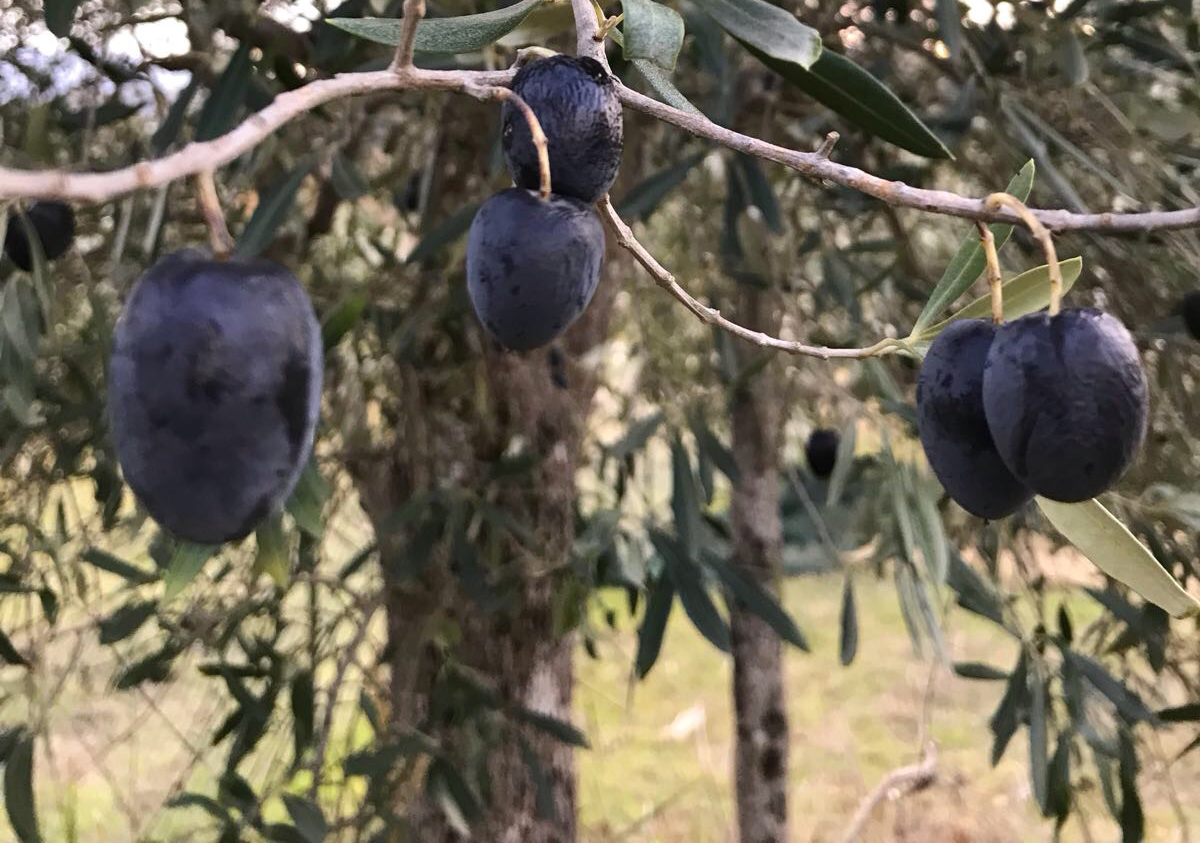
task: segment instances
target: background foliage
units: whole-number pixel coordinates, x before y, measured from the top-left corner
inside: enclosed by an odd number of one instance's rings
[[[104,367],[113,320],[132,281],[163,252],[206,238],[191,192],[183,183],[78,210],[80,237],[68,257],[25,274],[0,264],[0,660],[5,808],[17,839],[187,839],[387,839],[422,792],[457,826],[470,826],[487,808],[486,754],[519,723],[573,746],[588,743],[578,726],[510,703],[455,650],[461,633],[450,618],[431,632],[440,660],[428,718],[453,726],[455,741],[392,731],[384,592],[447,570],[480,614],[506,611],[521,594],[505,548],[537,552],[538,534],[511,502],[536,494],[537,449],[462,425],[492,412],[482,381],[486,354],[462,285],[463,234],[478,203],[507,181],[498,157],[498,108],[447,95],[386,94],[322,106],[220,172],[221,191],[240,254],[267,254],[301,275],[321,314],[328,355],[324,419],[316,456],[283,520],[236,548],[178,547],[156,530],[123,487],[105,431]],[[1195,810],[1187,801],[1148,825],[1141,795],[1148,780],[1158,802],[1180,769],[1193,772],[1200,693],[1192,618],[1178,621],[1078,560],[1059,568],[1061,537],[1033,505],[1004,523],[981,525],[944,498],[913,440],[915,364],[904,356],[840,363],[781,358],[707,329],[654,287],[627,258],[609,251],[607,340],[564,368],[559,349],[543,356],[545,381],[597,388],[583,437],[572,553],[544,561],[554,629],[638,680],[661,669],[678,646],[679,611],[716,650],[730,649],[725,601],[741,600],[806,657],[875,671],[889,649],[867,636],[880,582],[889,583],[914,652],[1000,691],[973,715],[977,752],[995,762],[1023,743],[1031,795],[1050,827],[1112,825],[1125,840],[1164,839]],[[978,194],[1006,186],[1041,206],[1121,210],[1196,206],[1198,13],[1184,2],[780,3],[798,17],[746,0],[629,1],[609,59],[625,84],[749,134],[801,149],[839,131],[835,160],[911,184]],[[0,120],[6,165],[110,169],[219,135],[284,91],[338,72],[387,66],[395,34],[400,3],[0,1]],[[613,202],[664,264],[715,307],[731,303],[745,284],[762,290],[785,333],[835,347],[918,334],[976,295],[982,259],[955,250],[974,235],[965,223],[897,209],[727,150],[627,112],[627,147]],[[1069,302],[1105,306],[1135,331],[1153,388],[1152,429],[1137,465],[1105,501],[1171,573],[1194,591],[1200,511],[1195,403],[1197,347],[1170,316],[1180,296],[1194,287],[1200,247],[1194,232],[1060,238],[1060,253],[1083,258]],[[782,602],[730,564],[730,403],[765,378],[785,407],[782,514],[788,575],[838,579],[836,630],[816,630],[807,588],[786,587]],[[431,2],[417,45],[421,66],[505,68],[526,43],[571,51],[571,15],[561,3]],[[412,439],[414,406],[424,427],[458,431],[435,440],[439,483],[385,507],[367,469]],[[963,614],[975,615],[1017,643],[1009,660],[957,652]],[[801,445],[816,426],[840,428],[844,450],[828,483],[808,474]],[[1001,255],[1012,276],[1043,263],[1037,245],[1018,230]],[[104,776],[108,817],[81,810],[80,770]],[[541,807],[553,811],[547,778],[532,747],[524,755]],[[819,779],[822,767],[799,744],[797,765]]]

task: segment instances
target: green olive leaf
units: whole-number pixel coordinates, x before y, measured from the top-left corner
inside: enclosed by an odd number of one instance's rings
[[[685,29],[683,18],[673,8],[651,0],[621,0],[625,16],[622,30],[624,55],[630,59],[642,59],[652,62],[668,72],[673,71],[684,39]]]
[[[1006,321],[1046,308],[1049,303],[1049,268],[1044,265],[1020,274],[1003,284],[1003,314]],[[990,293],[975,300],[943,321],[926,329],[917,336],[916,341],[928,342],[933,339],[953,321],[966,318],[981,318],[991,315]],[[1069,291],[1082,271],[1082,257],[1075,257],[1059,262],[1063,280],[1063,294]]]
[[[1200,603],[1186,592],[1145,546],[1114,516],[1096,500],[1072,504],[1056,502],[1039,496],[1035,499],[1050,522],[1104,573],[1128,586],[1144,598],[1175,617],[1187,617],[1200,610]]]
[[[422,20],[418,25],[414,47],[419,52],[451,54],[476,51],[498,40],[516,28],[544,0],[522,0],[504,8],[477,14]],[[332,18],[325,22],[359,38],[391,46],[399,44],[404,25],[401,18]]]
[[[45,0],[43,7],[44,20],[48,29],[57,37],[67,37],[70,32],[71,25],[75,17],[77,8],[80,4],[80,0]]]
[[[34,749],[34,735],[22,729],[16,738],[8,754],[4,778],[4,801],[11,827],[20,843],[38,843],[42,840],[36,815],[33,785]]]
[[[164,602],[169,601],[194,580],[207,561],[216,552],[216,547],[185,542],[179,545],[171,559],[165,574]]]
[[[290,556],[288,542],[283,528],[282,517],[278,514],[269,518],[256,529],[256,539],[257,549],[252,571],[255,576],[265,573],[281,588],[286,588],[289,578]]]
[[[868,132],[901,148],[927,158],[948,159],[954,156],[941,140],[888,86],[847,57],[831,50],[822,51],[819,58],[810,67],[778,58],[758,48],[752,40],[739,38],[744,47],[761,62],[784,79],[835,112]]]
[[[633,59],[631,63],[643,77],[658,99],[680,110],[699,117],[706,116],[684,96],[674,85],[668,73],[651,61],[644,59]]]
[[[281,226],[285,223],[302,183],[317,162],[315,156],[307,156],[289,172],[287,176],[262,197],[238,239],[236,254],[240,257],[255,257],[271,244]]]
[[[803,24],[791,13],[763,0],[696,0],[697,4],[731,35],[766,56],[805,69],[811,68],[823,52],[820,34],[814,29]]]

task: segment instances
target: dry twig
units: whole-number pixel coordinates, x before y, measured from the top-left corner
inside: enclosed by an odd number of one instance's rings
[[[929,786],[936,780],[937,755],[935,746],[931,742],[926,744],[921,761],[916,764],[897,768],[886,774],[876,787],[860,804],[846,832],[842,838],[842,843],[858,843],[866,825],[875,809],[885,800],[894,801],[910,793]]]

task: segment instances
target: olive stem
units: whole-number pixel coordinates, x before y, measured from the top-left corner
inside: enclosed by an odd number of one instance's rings
[[[405,0],[403,7],[402,29],[400,38],[393,61],[389,69],[393,72],[402,73],[412,67],[415,48],[416,33],[420,22],[425,15],[426,10],[424,0]]]
[[[991,295],[991,302],[993,321],[997,326],[1003,323],[1003,281],[994,236],[989,226],[977,220],[976,225],[978,229],[986,262],[986,273]]]
[[[538,157],[540,190],[539,195],[543,201],[548,200],[552,192],[551,175],[548,151],[548,142],[536,115],[530,106],[518,95],[510,89],[497,87],[493,89],[495,98],[508,101],[520,109],[528,125]]]
[[[595,36],[597,41],[602,41],[607,38],[610,32],[624,20],[625,14],[621,13],[615,16],[607,18],[600,26],[597,35]]]
[[[1007,193],[994,193],[987,196],[984,201],[985,208],[996,210],[1005,207],[1013,211],[1041,243],[1047,264],[1050,288],[1048,313],[1052,317],[1060,312],[1063,284],[1062,275],[1052,237],[1049,231],[1021,200]]]
[[[219,259],[226,259],[233,250],[235,243],[228,229],[221,207],[212,170],[205,170],[196,174],[195,179],[199,204],[209,233],[210,243],[215,256]]]

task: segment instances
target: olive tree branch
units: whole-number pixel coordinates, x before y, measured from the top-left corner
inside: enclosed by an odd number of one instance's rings
[[[35,198],[102,202],[133,191],[155,187],[227,164],[299,115],[336,99],[395,90],[449,90],[481,98],[495,98],[485,89],[510,83],[514,71],[441,71],[414,68],[341,74],[279,95],[272,104],[249,117],[225,135],[204,143],[193,143],[170,155],[108,172],[33,171],[0,167],[0,199]],[[803,152],[782,147],[718,126],[706,118],[689,114],[643,95],[617,82],[618,96],[625,105],[726,147],[789,167],[806,176],[857,190],[891,205],[984,222],[1023,223],[1011,209],[987,207],[984,200],[944,191],[922,189],[878,177],[857,168],[839,164],[819,152]],[[1173,211],[1079,214],[1064,210],[1031,210],[1031,215],[1052,231],[1143,232],[1200,227],[1200,207]],[[593,40],[598,28],[587,0],[572,0],[581,26],[580,49],[605,64],[603,46]]]
[[[903,341],[886,338],[871,346],[862,348],[833,348],[809,345],[776,337],[747,328],[724,317],[718,309],[706,306],[688,293],[677,281],[635,237],[630,227],[620,218],[607,195],[598,206],[602,216],[612,230],[618,244],[630,252],[652,277],[656,283],[679,301],[701,321],[725,331],[738,338],[764,348],[777,349],[791,354],[825,358],[868,358],[907,348]]]
[[[223,166],[258,145],[265,138],[298,116],[331,101],[373,93],[408,89],[458,91],[479,99],[496,99],[492,89],[509,83],[515,71],[445,71],[411,68],[400,74],[389,70],[340,74],[330,79],[317,81],[277,96],[270,105],[250,116],[226,134],[207,142],[193,143],[170,155],[105,172],[34,171],[0,167],[0,200],[13,198],[73,200],[98,203],[135,191],[159,186]]]
[[[696,136],[710,140],[732,149],[786,166],[812,179],[822,179],[876,198],[890,205],[972,220],[1021,224],[1023,219],[1009,209],[987,207],[985,200],[943,191],[918,188],[881,178],[857,168],[836,163],[818,152],[803,152],[779,146],[722,127],[704,117],[687,113],[646,96],[618,83],[618,96],[626,106],[683,129]],[[1030,209],[1030,213],[1049,230],[1056,231],[1096,231],[1114,233],[1159,231],[1200,227],[1200,207],[1179,210],[1126,213],[1075,213],[1065,210]]]
[[[606,56],[603,38],[600,32],[599,7],[593,0],[571,0],[577,36],[577,56],[593,58],[611,72]]]

